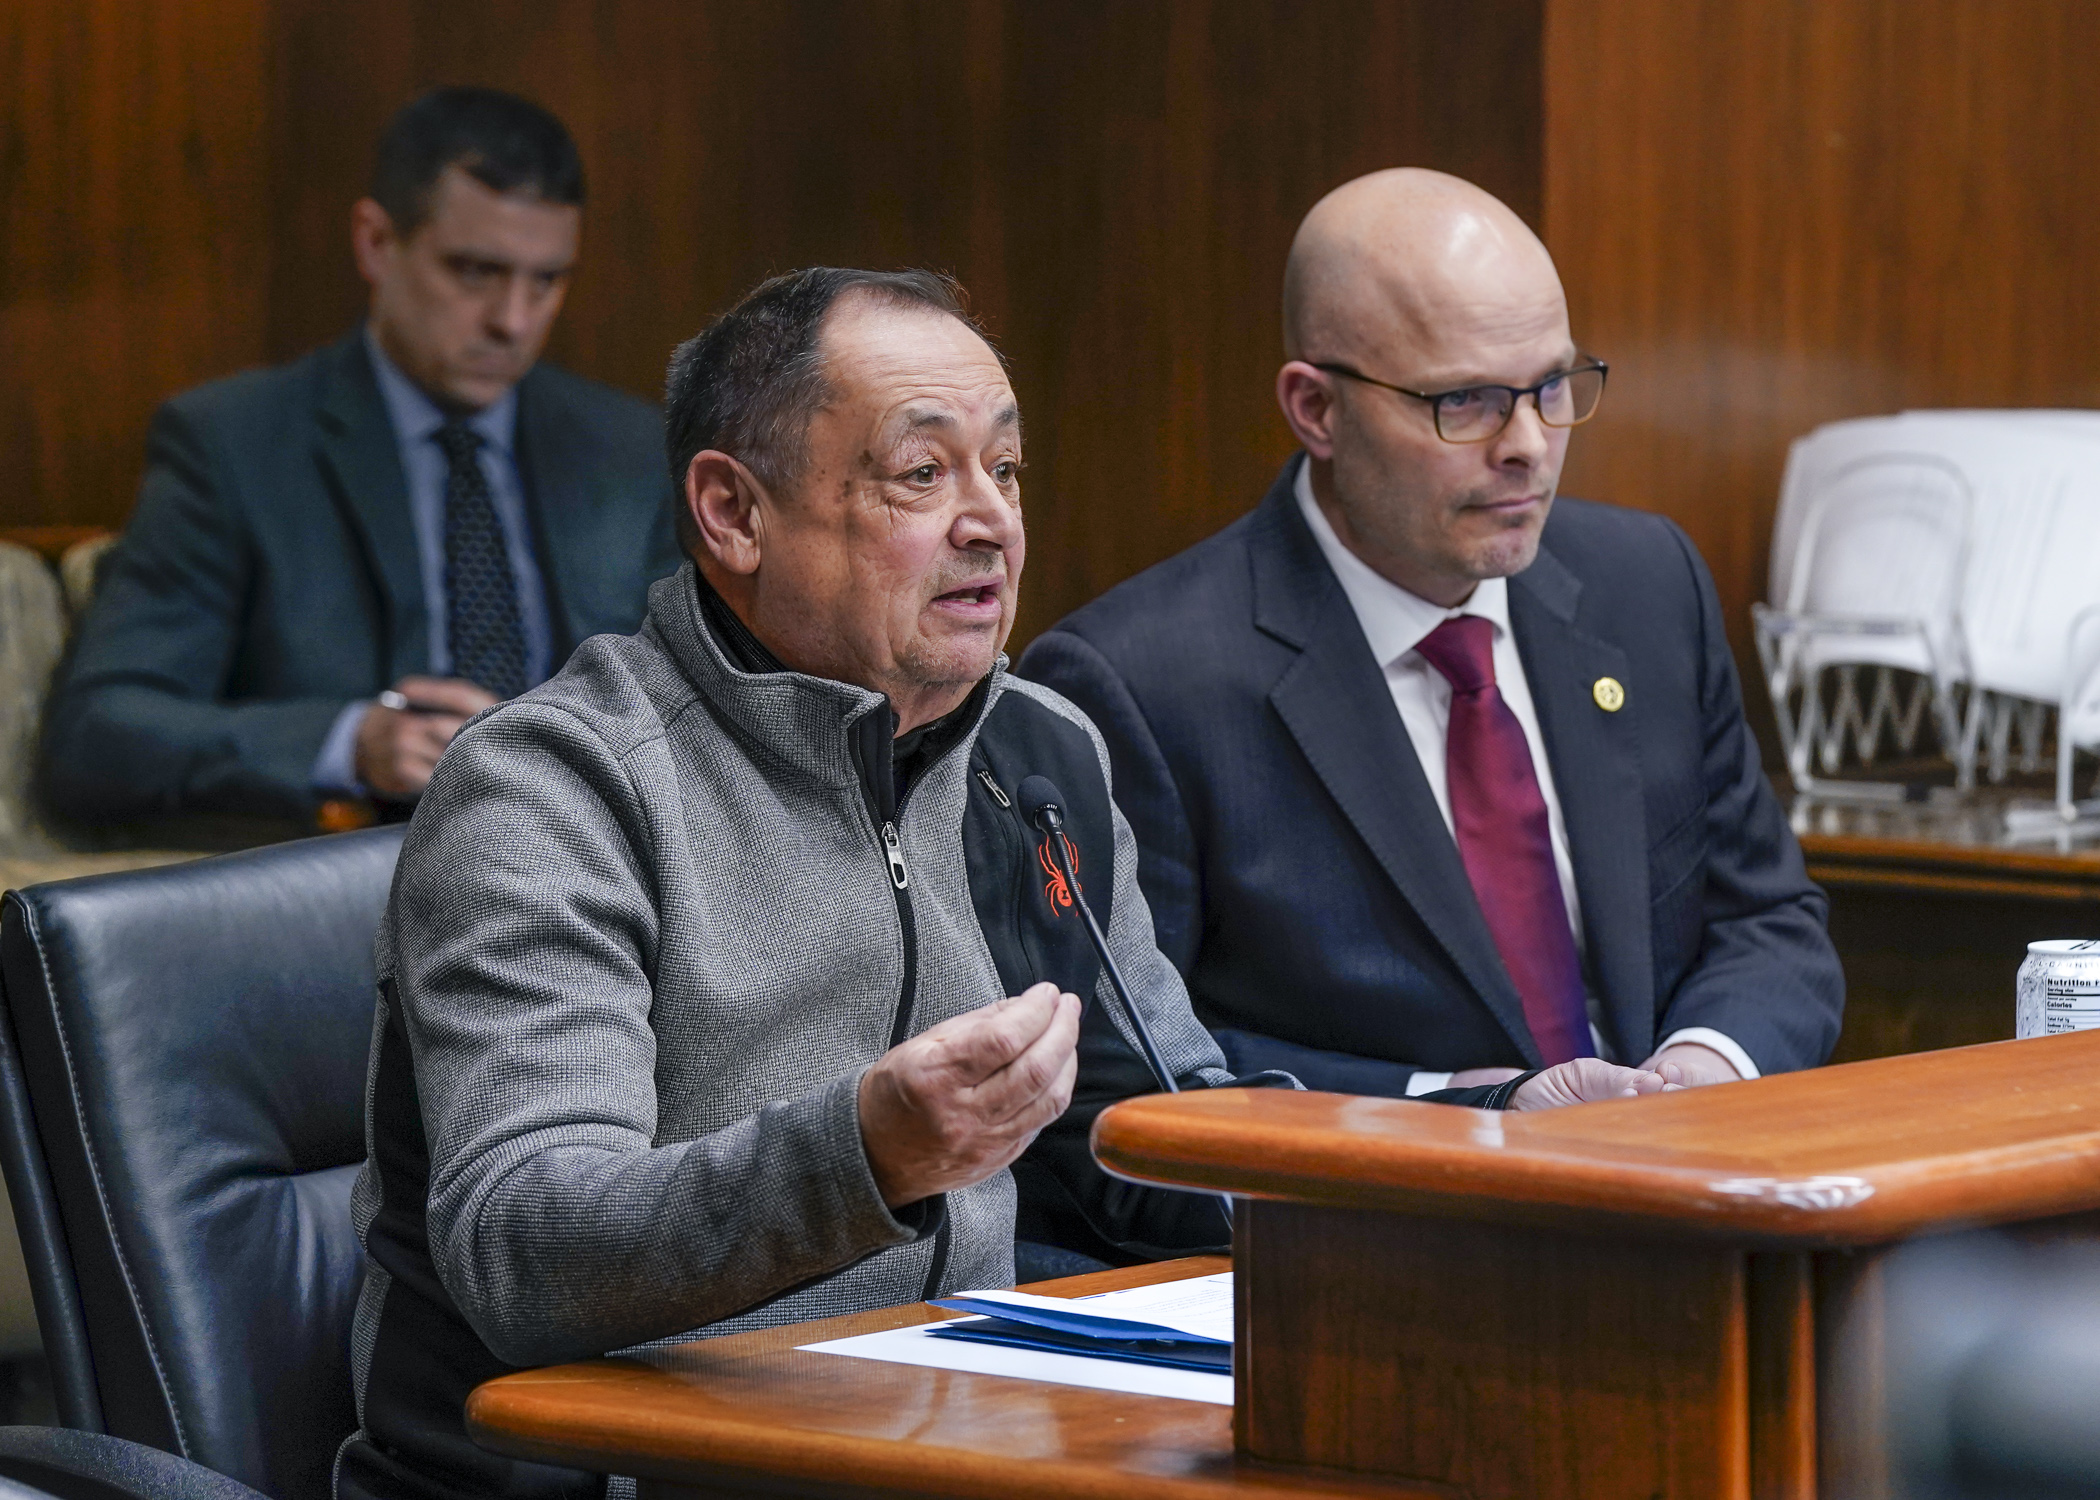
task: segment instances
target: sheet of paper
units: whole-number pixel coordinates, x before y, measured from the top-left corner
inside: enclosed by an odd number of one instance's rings
[[[910,1365],[1026,1379],[1140,1395],[1172,1397],[1230,1406],[1235,1398],[1232,1375],[1181,1370],[1042,1351],[1026,1350],[929,1337],[930,1324],[801,1346],[803,1350]]]
[[[1226,1374],[1177,1370],[1074,1355],[1016,1349],[929,1337],[929,1324],[803,1346],[804,1350],[927,1367],[1038,1380],[1075,1386],[1232,1405],[1233,1377]],[[1070,1300],[1089,1311],[1169,1325],[1211,1337],[1232,1338],[1232,1272]]]
[[[1077,1299],[1054,1298],[1007,1290],[959,1292],[941,1302],[966,1300],[983,1306],[1059,1312],[1080,1311],[1092,1317],[1121,1320],[1143,1330],[1166,1329],[1196,1338],[1230,1344],[1233,1338],[1232,1272]],[[1111,1328],[1097,1330],[1116,1337]]]
[[[1233,1272],[1207,1275],[1077,1299],[1091,1312],[1163,1324],[1202,1336],[1229,1342],[1234,1338]]]

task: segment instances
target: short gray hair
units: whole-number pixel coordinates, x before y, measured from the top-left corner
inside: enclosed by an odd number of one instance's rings
[[[740,460],[770,489],[797,479],[805,461],[808,422],[830,397],[819,345],[822,322],[840,298],[850,292],[867,293],[895,306],[921,307],[953,317],[991,343],[970,313],[962,285],[945,273],[917,269],[893,272],[815,266],[768,279],[674,351],[666,382],[666,442],[681,541],[690,552],[697,541],[682,497],[686,472],[697,453],[716,448]]]

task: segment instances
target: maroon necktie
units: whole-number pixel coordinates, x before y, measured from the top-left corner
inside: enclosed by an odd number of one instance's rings
[[[1415,648],[1451,685],[1446,764],[1449,805],[1458,849],[1494,941],[1522,999],[1526,1020],[1544,1061],[1549,1065],[1593,1054],[1579,962],[1553,854],[1548,813],[1523,728],[1495,685],[1492,622],[1473,615],[1446,619]]]

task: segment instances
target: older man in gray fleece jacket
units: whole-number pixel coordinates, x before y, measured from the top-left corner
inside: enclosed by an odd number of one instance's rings
[[[336,1486],[345,1497],[595,1494],[601,1478],[499,1459],[466,1439],[461,1408],[474,1384],[517,1366],[857,1310],[1013,1280],[1017,1213],[1028,1232],[1121,1260],[1223,1245],[1230,1232],[1212,1199],[1114,1184],[1086,1157],[1086,1126],[1105,1103],[1149,1087],[1119,1015],[1095,1003],[1101,974],[1054,867],[1013,805],[1021,778],[1044,774],[1062,787],[1077,870],[1169,1066],[1189,1088],[1233,1083],[1153,939],[1129,829],[1110,802],[1105,748],[1087,720],[1054,692],[1007,676],[1002,656],[1025,550],[1019,510],[1020,423],[1002,365],[937,277],[817,270],[772,281],[679,352],[670,381],[670,445],[690,566],[656,585],[639,634],[591,639],[546,686],[474,719],[446,752],[414,821],[380,938],[367,1164],[354,1203],[369,1262],[354,1344],[362,1429],[344,1445]],[[1464,1098],[1526,1108],[1662,1085],[1661,1079],[1589,1060]]]

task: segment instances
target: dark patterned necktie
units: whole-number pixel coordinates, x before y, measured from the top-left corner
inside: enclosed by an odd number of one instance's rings
[[[435,437],[448,462],[445,517],[445,585],[452,674],[476,683],[500,699],[512,698],[526,689],[526,653],[516,585],[502,530],[479,458],[481,435],[457,419],[442,426]]]
[[[1492,621],[1473,615],[1447,619],[1415,648],[1450,684],[1452,693],[1447,733],[1447,786],[1456,843],[1491,934],[1522,1000],[1526,1021],[1547,1065],[1593,1054],[1580,967],[1552,849],[1549,817],[1523,728],[1495,685]]]

